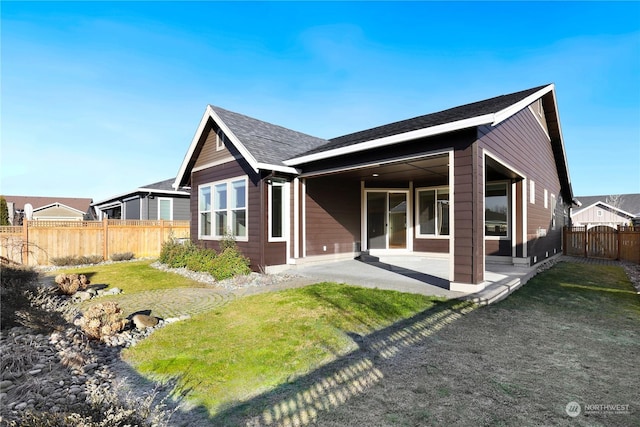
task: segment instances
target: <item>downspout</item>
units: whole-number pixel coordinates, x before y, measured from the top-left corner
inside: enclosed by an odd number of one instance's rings
[[[258,268],[261,272],[262,271],[266,270],[265,259],[265,221],[264,217],[266,212],[265,211],[264,189],[266,181],[267,180],[260,177],[259,181],[260,191],[260,205],[259,222],[260,226],[259,251],[260,256]]]

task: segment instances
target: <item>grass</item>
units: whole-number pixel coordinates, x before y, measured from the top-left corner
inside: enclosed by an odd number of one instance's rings
[[[125,350],[122,356],[142,374],[153,379],[179,378],[183,388],[191,388],[191,398],[206,407],[211,415],[261,393],[286,383],[357,348],[352,338],[353,334],[366,335],[436,305],[441,299],[397,292],[368,289],[328,283],[322,283],[302,288],[257,295],[237,300],[219,309],[170,326],[158,331],[135,347]]]
[[[151,290],[191,287],[205,287],[206,285],[176,274],[169,273],[150,267],[154,260],[144,260],[146,261],[126,262],[91,266],[80,268],[61,269],[50,273],[53,282],[53,276],[63,273],[70,273],[85,274],[91,282],[92,285],[99,284],[108,284],[109,288],[118,287],[128,294]]]

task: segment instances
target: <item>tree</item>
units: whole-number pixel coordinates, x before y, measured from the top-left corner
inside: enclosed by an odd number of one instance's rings
[[[617,208],[615,209],[620,209],[622,204],[623,199],[622,195],[618,194],[616,195],[610,195],[606,197],[605,203],[606,203],[612,207]]]
[[[7,203],[5,198],[1,196],[0,197],[0,226],[7,226],[11,225],[9,221],[9,213]]]

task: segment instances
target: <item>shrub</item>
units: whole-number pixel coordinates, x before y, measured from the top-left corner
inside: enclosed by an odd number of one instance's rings
[[[208,249],[203,248],[199,248],[195,250],[188,254],[185,267],[190,270],[195,271],[208,271],[212,267],[215,262],[217,255],[215,251]]]
[[[27,295],[27,291],[34,291],[36,287],[37,272],[31,268],[25,267],[15,267],[0,265],[0,299],[2,303],[2,308],[0,311],[0,324],[3,329],[12,327],[20,324],[19,315],[31,309],[30,301]]]
[[[134,258],[134,254],[131,252],[125,252],[123,253],[117,253],[110,255],[110,259],[115,262],[120,261],[126,261],[130,260]]]
[[[237,248],[227,248],[217,256],[214,263],[208,271],[216,280],[224,280],[239,275],[246,275],[250,273],[249,263],[249,259],[244,256]]]
[[[83,315],[81,322],[81,328],[90,339],[100,340],[104,337],[113,335],[123,330],[127,323],[126,319],[122,319],[122,310],[115,302],[111,301],[92,305]]]
[[[67,266],[86,265],[97,264],[103,261],[103,257],[99,255],[91,255],[87,256],[72,256],[54,257],[49,260],[55,266]]]
[[[237,247],[236,241],[234,236],[229,232],[227,232],[220,241],[219,244],[220,252],[224,252],[227,249],[236,249]]]
[[[158,261],[173,268],[177,268],[186,267],[188,256],[197,250],[197,248],[190,240],[183,243],[174,239],[172,239],[163,243]]]
[[[58,286],[59,291],[63,294],[67,295],[71,295],[75,294],[79,290],[85,290],[90,282],[84,274],[79,275],[77,274],[60,274],[55,277],[55,281]]]

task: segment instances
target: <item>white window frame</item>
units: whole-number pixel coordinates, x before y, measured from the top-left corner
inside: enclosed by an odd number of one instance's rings
[[[511,240],[512,217],[513,213],[512,198],[512,186],[510,181],[506,180],[499,180],[497,181],[485,181],[485,188],[486,190],[486,185],[504,183],[506,188],[507,204],[507,231],[506,236],[492,236],[486,235],[486,217],[487,216],[483,215],[483,225],[482,223],[484,237],[488,240]],[[486,193],[484,198],[486,201]]]
[[[248,181],[248,177],[246,175],[198,185],[198,198],[197,202],[198,210],[198,240],[221,240],[225,238],[225,235],[216,235],[215,215],[216,211],[215,206],[215,187],[222,184],[226,185],[226,206],[225,210],[227,215],[227,232],[233,230],[229,222],[233,216],[233,211],[243,209],[234,209],[231,205],[232,183],[240,181],[244,181],[245,191],[244,209],[245,213],[245,236],[233,236],[236,241],[246,242],[249,238],[249,220],[248,197],[249,188]],[[210,188],[211,205],[210,210],[204,211],[200,210],[200,195],[203,188]],[[202,213],[211,213],[211,235],[203,235],[201,231]]]
[[[224,141],[224,134],[221,129],[216,132],[216,151],[220,151],[224,150],[225,146]]]
[[[544,189],[544,208],[547,209],[548,209],[548,190],[546,189]]]
[[[530,204],[535,204],[535,182],[532,180],[530,180],[529,183],[529,199]]]
[[[451,201],[451,194],[449,186],[438,186],[436,187],[424,187],[416,188],[414,205],[415,212],[414,216],[415,220],[415,237],[419,239],[449,239],[451,235],[452,224],[451,219],[452,208]],[[449,234],[444,235],[438,234],[438,226],[437,228],[438,221],[437,208],[435,211],[435,221],[436,227],[434,227],[436,232],[432,234],[421,232],[421,226],[419,221],[420,215],[420,192],[427,191],[435,191],[435,200],[437,206],[438,194],[438,190],[445,190],[449,195]]]
[[[596,209],[596,216],[599,217],[603,217],[603,210],[601,209]]]
[[[554,230],[556,229],[556,212],[555,214],[556,206],[556,198],[554,194],[551,194],[551,229]]]
[[[161,201],[169,201],[169,207],[170,211],[169,212],[170,216],[168,220],[173,220],[173,198],[159,197],[157,199],[158,203],[157,204],[157,219],[159,220],[163,219],[161,217],[161,211],[160,204],[161,206]]]
[[[289,205],[290,191],[289,189],[290,183],[283,181],[273,181],[268,184],[268,242],[284,242],[288,240],[289,232]],[[273,220],[272,215],[273,209],[273,188],[276,187],[282,188],[282,207],[281,205],[282,213],[282,236],[273,236]]]

